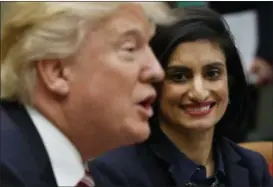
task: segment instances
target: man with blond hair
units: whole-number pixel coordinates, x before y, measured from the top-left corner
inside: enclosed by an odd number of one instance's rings
[[[148,44],[155,31],[155,24],[169,24],[176,20],[164,3],[102,2],[18,2],[9,4],[4,16],[1,40],[1,185],[14,187],[21,186],[32,187],[53,186],[94,186],[91,175],[85,172],[84,165],[88,159],[93,158],[109,150],[120,146],[144,141],[149,135],[150,131],[147,119],[153,115],[151,105],[155,98],[156,94],[152,84],[162,80],[164,73],[152,52]],[[114,170],[109,172],[119,175]]]

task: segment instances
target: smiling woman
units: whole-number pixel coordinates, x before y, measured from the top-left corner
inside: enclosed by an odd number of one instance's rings
[[[265,186],[273,186],[265,160],[259,154],[240,147],[226,138],[226,134],[235,133],[243,125],[247,104],[245,95],[246,91],[246,83],[240,57],[225,22],[219,14],[207,8],[184,8],[181,14],[182,19],[176,24],[169,26],[158,27],[156,35],[150,42],[152,49],[159,60],[166,74],[164,81],[156,86],[158,95],[154,108],[155,113],[150,122],[152,132],[149,140],[144,143],[118,149],[94,160],[90,166],[95,174],[97,169],[107,173],[108,167],[117,169],[123,176],[128,186],[147,186],[151,187],[166,186],[200,186],[213,187],[232,186],[236,187]],[[94,179],[100,181],[103,177],[97,175]],[[113,179],[113,183],[118,184],[117,180]]]
[[[228,105],[228,89],[226,63],[225,56],[221,49],[218,45],[207,40],[196,40],[198,41],[187,42],[179,44],[170,57],[167,69],[166,70],[167,78],[160,91],[161,92],[160,107],[164,121],[161,124],[164,129],[168,127],[168,123],[176,124],[186,132],[189,130],[196,130],[201,131],[213,127],[222,117]]]
[[[238,53],[226,24],[222,17],[215,12],[206,8],[185,8],[181,16],[184,16],[180,23],[176,24],[171,27],[160,27],[156,36],[151,43],[153,50],[159,58],[162,65],[166,73],[166,79],[158,91],[161,96],[159,100],[161,107],[157,107],[159,114],[164,111],[163,103],[170,104],[164,94],[171,94],[174,89],[178,95],[175,102],[178,107],[186,103],[204,104],[204,101],[214,103],[212,112],[206,119],[211,117],[215,121],[207,123],[216,128],[212,129],[214,136],[227,136],[230,134],[238,132],[243,125],[246,109],[246,83],[240,59]],[[179,115],[181,120],[189,117],[189,114],[183,117]],[[180,114],[186,114],[179,109]],[[180,128],[185,125],[183,122]],[[162,117],[167,116],[159,115]]]

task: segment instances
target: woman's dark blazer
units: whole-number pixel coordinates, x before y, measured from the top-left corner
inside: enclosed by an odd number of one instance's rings
[[[102,186],[112,184],[111,186],[130,187],[162,187],[171,186],[171,184],[167,182],[170,175],[176,183],[175,185],[180,187],[185,186],[183,179],[184,173],[179,173],[179,169],[175,166],[165,169],[167,167],[162,165],[157,154],[157,151],[163,151],[158,143],[151,141],[147,141],[144,143],[138,144],[119,148],[109,152],[102,156],[97,158],[89,163],[90,170],[98,186]],[[241,147],[225,138],[222,138],[217,141],[223,158],[224,168],[227,177],[226,186],[230,187],[273,187],[273,179],[270,175],[268,166],[264,158],[260,154]],[[165,154],[171,154],[166,152],[165,152]]]

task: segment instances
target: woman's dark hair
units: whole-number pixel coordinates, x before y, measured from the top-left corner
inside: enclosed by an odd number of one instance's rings
[[[184,42],[189,42],[204,39],[218,44],[225,55],[228,75],[230,103],[223,117],[216,126],[215,132],[215,136],[225,136],[232,139],[233,136],[240,133],[245,124],[247,97],[246,98],[247,84],[245,79],[244,72],[238,51],[234,43],[233,38],[225,21],[218,13],[208,8],[202,7],[197,8],[189,7],[178,10],[174,10],[181,17],[180,21],[173,25],[166,27],[158,27],[155,37],[150,42],[151,47],[164,69],[167,67],[170,56],[178,45]],[[155,114],[153,118],[151,118],[151,125],[157,122],[159,112],[158,101],[156,101],[154,107]]]

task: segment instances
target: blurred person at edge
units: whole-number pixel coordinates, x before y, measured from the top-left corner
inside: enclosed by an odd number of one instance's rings
[[[89,186],[94,186],[91,175],[87,175],[84,167],[87,160],[95,157],[110,149],[120,146],[143,141],[150,135],[148,120],[152,115],[151,105],[157,95],[152,85],[163,79],[164,73],[149,46],[149,42],[155,31],[155,24],[168,24],[175,20],[166,4],[158,2],[131,3],[121,2],[14,2],[9,4],[6,12],[1,40],[1,182],[2,186],[22,187],[65,186],[81,186],[85,182]]]
[[[123,176],[123,187],[147,186],[152,187],[166,186],[187,187],[248,187],[255,186],[260,187],[273,186],[273,180],[269,173],[267,164],[262,155],[239,146],[225,136],[236,132],[243,126],[249,102],[246,97],[247,86],[241,61],[231,35],[221,15],[208,8],[183,8],[180,21],[168,27],[159,27],[155,36],[151,41],[151,46],[166,73],[165,81],[157,86],[158,96],[154,106],[155,115],[151,119],[151,136],[147,141],[134,145],[125,146],[111,151],[89,162],[90,170],[96,173],[100,171],[98,175],[94,173],[94,181],[103,186],[104,180],[111,177],[113,184],[121,186],[113,174],[109,175],[108,168],[115,168],[118,173]]]
[[[270,2],[209,2],[209,7],[223,14],[228,13],[239,12],[249,10],[254,10],[257,12],[258,34],[258,44],[257,49],[256,56],[253,60],[252,65],[250,69],[250,73],[257,75],[257,80],[256,85],[264,85],[272,83],[273,79],[273,1]]]

